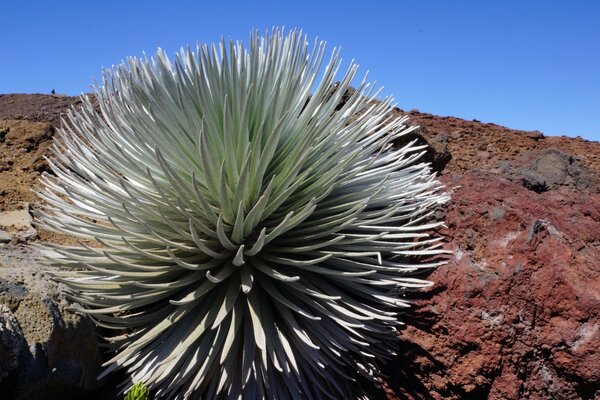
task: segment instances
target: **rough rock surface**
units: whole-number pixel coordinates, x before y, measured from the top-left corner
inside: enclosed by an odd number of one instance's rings
[[[515,175],[522,183],[525,187],[538,193],[563,187],[573,188],[582,191],[594,193],[600,192],[599,188],[598,179],[581,161],[572,155],[567,154],[555,148],[551,148],[542,152],[539,156],[529,163],[522,166],[516,171]]]
[[[0,243],[5,243],[9,242],[20,243],[27,242],[36,238],[37,236],[37,230],[32,225],[33,220],[29,210],[29,206],[26,202],[23,209],[10,211],[0,211]]]
[[[600,156],[599,143],[585,140],[579,137],[573,138],[563,136],[547,137],[538,131],[524,131],[511,129],[491,123],[483,123],[477,120],[469,121],[453,117],[442,117],[420,112],[415,110],[407,111],[398,110],[398,112],[405,113],[409,116],[412,123],[425,127],[429,135],[445,142],[452,157],[442,173],[475,170],[490,171],[496,173],[505,173],[507,168],[517,168],[532,161],[545,151],[551,148],[557,149],[578,159],[596,176],[600,176]]]
[[[49,279],[36,262],[37,251],[25,246],[14,246],[0,245],[0,278],[0,392],[3,400],[44,400],[80,398],[87,393],[99,387],[96,377],[100,370],[101,358],[95,328],[90,320],[73,313],[67,309],[70,304],[65,297],[64,288]]]
[[[33,94],[29,95],[13,94],[0,94],[0,120],[25,120],[33,122],[41,122],[50,123],[56,127],[60,127],[61,119],[69,108],[81,104],[81,102],[78,97],[74,97],[61,95],[55,95]]]
[[[18,367],[19,354],[24,351],[25,344],[24,335],[18,322],[7,305],[0,304],[0,384],[9,374],[13,370]]]
[[[513,130],[493,124],[431,115],[413,110],[407,112],[412,122],[422,127],[410,137],[433,147],[424,155],[442,175],[441,179],[452,193],[452,200],[445,210],[448,228],[440,232],[446,237],[446,248],[453,252],[447,263],[428,277],[436,284],[428,291],[414,294],[414,307],[403,317],[408,326],[401,334],[401,345],[397,357],[386,365],[387,378],[382,381],[382,391],[374,390],[373,396],[391,399],[600,399],[600,202],[600,143],[565,137],[545,137],[541,132]],[[37,95],[0,95],[0,212],[26,209],[35,198],[30,189],[44,167],[43,159],[61,115],[69,105],[79,103],[77,98]],[[0,326],[8,326],[0,340],[15,340],[18,330],[11,316],[0,308]],[[0,375],[11,365],[12,360],[0,343]],[[67,238],[38,231],[40,239],[66,243]],[[107,389],[98,399],[105,400],[118,398]]]
[[[11,211],[20,208],[24,202],[35,202],[36,198],[32,190],[40,173],[48,169],[46,162],[43,157],[47,154],[55,131],[54,126],[46,122],[32,122],[24,120],[0,120],[0,211]]]
[[[561,191],[538,193],[494,174],[483,172],[468,172],[461,174],[453,173],[443,177],[444,184],[455,189],[446,215],[448,248],[455,253],[447,265],[440,268],[428,278],[436,284],[406,317],[407,327],[402,333],[402,347],[398,359],[388,365],[390,399],[596,399],[600,394],[600,259],[600,196],[596,194]]]

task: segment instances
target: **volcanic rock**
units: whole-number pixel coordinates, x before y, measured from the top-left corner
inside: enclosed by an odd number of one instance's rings
[[[45,270],[34,260],[41,255],[27,247],[9,247],[3,246],[0,250],[0,391],[3,400],[45,400],[82,398],[86,393],[99,387],[96,377],[100,369],[101,359],[94,325],[89,319],[74,313],[67,308],[72,305],[67,301],[64,288],[54,282],[43,272]]]
[[[555,148],[547,149],[531,162],[520,167],[516,175],[525,187],[538,193],[563,187],[569,187],[588,192],[599,193],[598,179],[575,157]]]
[[[11,94],[0,94],[0,120],[26,120],[32,122],[44,122],[49,123],[56,127],[61,127],[61,120],[65,115],[67,110],[73,106],[77,106],[82,103],[78,97],[55,95],[33,94],[29,95]]]
[[[448,264],[437,269],[429,278],[435,285],[426,293],[417,295],[414,309],[404,317],[407,327],[401,334],[402,345],[397,359],[388,364],[388,399],[594,399],[600,394],[600,215],[600,195],[578,191],[555,191],[537,193],[491,172],[472,172],[446,174],[442,179],[453,194],[446,216],[447,229],[441,232],[447,239],[447,248],[453,252]]]
[[[387,363],[381,391],[374,390],[372,398],[405,399],[567,399],[600,400],[600,208],[600,143],[577,138],[549,137],[540,132],[515,130],[494,124],[397,109],[393,113],[409,115],[411,123],[422,127],[404,139],[432,146],[421,159],[432,162],[453,198],[443,213],[448,227],[439,232],[446,238],[445,248],[453,253],[445,264],[427,278],[436,283],[430,290],[414,293],[413,306],[402,317],[407,326],[401,333],[398,355]],[[9,370],[33,368],[35,359],[42,365],[41,383],[55,376],[48,372],[49,360],[73,358],[75,365],[93,365],[76,357],[100,357],[94,344],[85,344],[87,351],[73,345],[94,337],[90,322],[67,312],[65,299],[56,286],[43,302],[30,287],[32,280],[41,278],[43,269],[33,262],[26,261],[22,277],[11,280],[10,296],[0,289],[0,327],[0,376]],[[0,95],[0,212],[22,210],[36,199],[30,191],[40,173],[54,131],[68,106],[77,105],[80,99],[61,96],[29,95]],[[56,351],[67,358],[51,358],[46,339],[53,328],[67,336]],[[28,304],[46,323],[35,329],[14,307]],[[40,239],[62,244],[73,244],[72,239],[39,230]],[[28,361],[15,367],[13,349],[26,354]],[[0,248],[0,261],[14,250],[13,245]],[[30,332],[38,332],[40,347],[31,346]],[[81,382],[80,388],[93,386],[89,373]],[[64,329],[81,325],[70,337]],[[57,314],[66,322],[51,324]],[[101,399],[116,399],[114,393]]]
[[[24,203],[32,203],[38,200],[32,190],[41,172],[49,169],[44,156],[49,154],[48,150],[55,132],[54,126],[47,122],[33,122],[25,120],[0,120],[0,137],[4,138],[0,143],[0,211],[11,211],[23,208]]]

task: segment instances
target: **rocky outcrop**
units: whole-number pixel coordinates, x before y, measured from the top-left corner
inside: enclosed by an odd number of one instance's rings
[[[600,156],[599,143],[585,140],[579,137],[574,138],[566,137],[548,137],[537,131],[526,131],[510,129],[493,123],[484,123],[476,120],[470,121],[452,117],[442,117],[420,112],[415,110],[409,111],[398,110],[398,112],[408,114],[411,122],[426,128],[430,136],[443,139],[452,157],[445,167],[443,172],[464,172],[472,170],[486,171],[501,173],[508,166],[516,169],[535,160],[545,151],[554,148],[574,157],[595,176],[600,176]]]
[[[60,127],[62,118],[70,107],[79,105],[81,102],[78,97],[74,97],[61,95],[55,95],[33,94],[29,95],[11,94],[0,94],[0,120],[24,120],[32,122],[40,122],[49,123],[56,127]]]
[[[498,175],[482,172],[445,174],[443,181],[452,192],[452,201],[447,210],[446,219],[448,228],[442,232],[447,238],[447,248],[453,252],[448,264],[438,269],[428,278],[436,283],[431,290],[417,296],[414,309],[405,315],[407,326],[401,335],[402,343],[398,358],[387,366],[389,399],[597,399],[600,394],[600,227],[600,195],[578,191],[560,190],[538,193]]]
[[[436,284],[428,291],[414,294],[413,306],[403,317],[407,327],[401,333],[401,345],[397,357],[386,365],[387,378],[381,382],[386,393],[375,391],[372,395],[390,399],[579,399],[600,400],[600,191],[600,143],[577,138],[547,137],[540,132],[514,130],[494,124],[431,115],[414,110],[406,112],[421,129],[401,140],[417,140],[432,147],[424,156],[441,175],[453,199],[445,211],[448,228],[442,231],[452,256],[428,278]],[[25,275],[12,275],[11,285],[0,287],[0,375],[0,379],[15,379],[17,369],[40,371],[42,385],[64,376],[81,383],[71,387],[94,387],[89,374],[78,375],[64,365],[93,365],[91,359],[99,356],[90,341],[82,351],[81,339],[93,338],[93,328],[83,319],[67,312],[65,300],[55,287],[47,297],[36,285],[51,285],[32,261],[23,261],[20,267],[11,267]],[[44,159],[61,114],[79,99],[61,96],[27,95],[0,95],[0,212],[24,212],[36,200],[30,189],[45,166]],[[6,274],[7,250],[28,248],[14,246],[23,231],[12,225],[0,228],[0,241],[13,243],[0,248],[0,273]],[[110,400],[118,398],[114,391],[123,376],[105,385],[102,393],[87,398]],[[36,233],[43,240],[72,244],[69,239],[40,230]],[[48,344],[53,335],[59,338],[55,347]],[[19,313],[31,309],[35,319]],[[53,373],[49,366],[71,373]],[[43,324],[34,324],[37,317]]]
[[[35,400],[76,399],[99,387],[96,377],[100,370],[101,358],[94,326],[90,320],[74,313],[68,309],[70,305],[65,296],[64,288],[49,279],[34,259],[40,255],[34,250],[26,246],[13,247],[4,245],[0,250],[0,392],[4,400]]]

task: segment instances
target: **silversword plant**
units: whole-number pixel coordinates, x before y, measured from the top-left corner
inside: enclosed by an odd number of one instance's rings
[[[143,382],[162,399],[268,398],[277,399],[347,399],[365,396],[365,390],[356,382],[359,375],[376,380],[379,362],[393,355],[399,311],[409,305],[402,293],[429,285],[413,275],[438,263],[418,261],[424,256],[440,254],[440,241],[428,234],[441,223],[431,220],[435,207],[448,199],[428,165],[418,161],[424,149],[413,142],[396,149],[391,143],[415,129],[393,113],[391,99],[370,101],[378,94],[366,80],[341,101],[358,71],[353,62],[338,83],[336,79],[340,66],[339,51],[333,51],[324,70],[325,44],[317,41],[312,47],[300,31],[275,30],[265,36],[252,33],[248,46],[230,41],[183,50],[171,61],[160,49],[153,58],[134,58],[105,72],[93,99],[83,95],[83,108],[70,111],[49,160],[53,173],[43,175],[38,193],[44,202],[37,216],[40,227],[79,238],[80,246],[45,245],[49,263],[63,268],[55,276],[69,287],[80,312],[90,315],[105,333],[114,353],[102,375],[124,368],[134,382]]]

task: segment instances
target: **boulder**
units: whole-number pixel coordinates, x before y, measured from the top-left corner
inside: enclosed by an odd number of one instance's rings
[[[77,399],[99,387],[96,377],[100,370],[101,358],[94,325],[89,319],[69,311],[70,304],[65,295],[65,288],[51,280],[35,259],[39,255],[38,251],[27,247],[4,245],[0,249],[0,392],[3,400],[26,400]]]
[[[517,178],[521,180],[523,186],[538,193],[550,190],[555,190],[561,188],[567,188],[596,193],[600,192],[600,186],[598,183],[598,179],[579,159],[556,148],[551,148],[546,150],[533,160],[519,168],[517,172]]]

